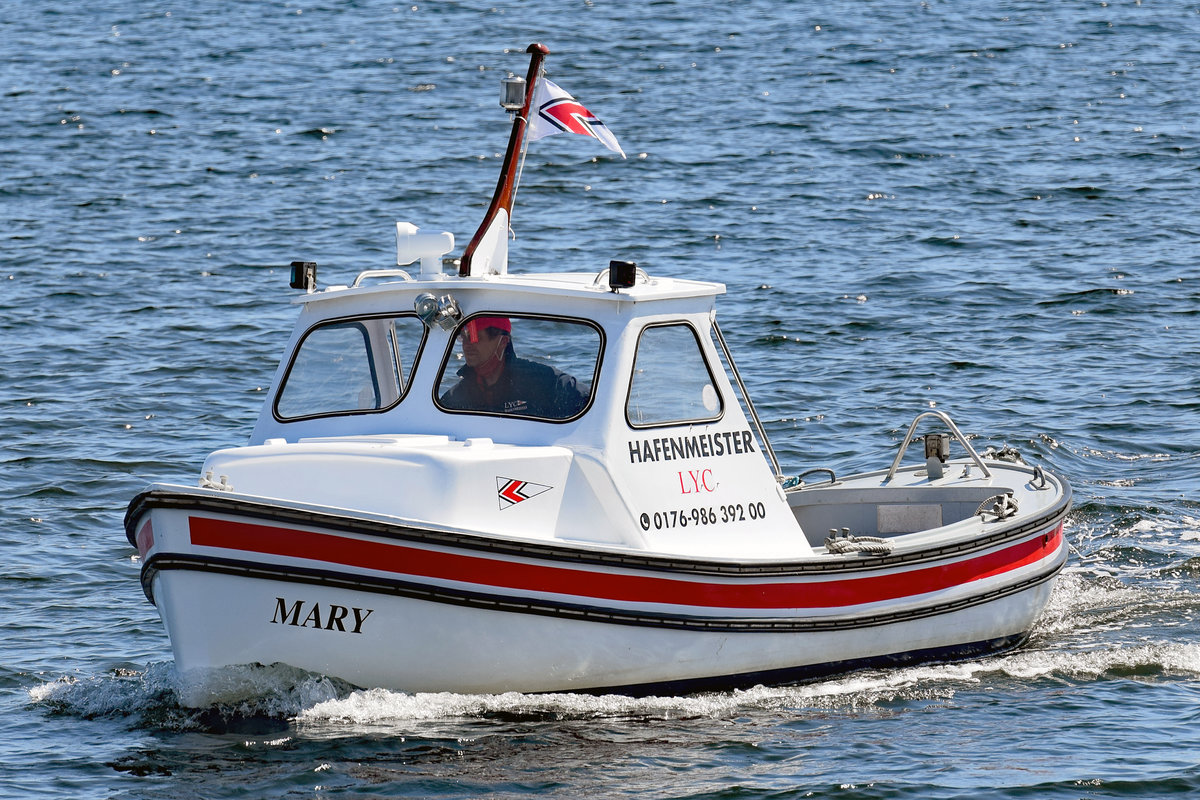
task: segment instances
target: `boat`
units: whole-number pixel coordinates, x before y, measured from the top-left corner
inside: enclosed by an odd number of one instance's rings
[[[944,411],[922,409],[876,471],[842,476],[826,466],[785,476],[715,318],[720,282],[659,276],[619,258],[564,272],[527,274],[507,269],[513,196],[546,47],[531,44],[528,77],[506,79],[513,128],[493,201],[453,272],[454,234],[397,222],[397,264],[363,272],[349,285],[317,288],[315,264],[292,263],[298,318],[248,443],[209,454],[194,485],[152,484],[130,501],[125,534],[140,556],[142,589],[159,612],[191,703],[199,705],[230,667],[286,665],[362,687],[408,692],[545,692],[681,693],[803,681],[869,667],[974,658],[1019,647],[1030,634],[1068,557],[1063,531],[1072,493],[1065,479],[1005,448],[980,452]]]

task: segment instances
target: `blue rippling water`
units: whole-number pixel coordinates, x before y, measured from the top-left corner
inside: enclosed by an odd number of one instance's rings
[[[15,797],[303,797],[1038,798],[1193,797],[1200,793],[1200,602],[1194,585],[1200,570],[1200,265],[1199,8],[1193,4],[1136,0],[1079,3],[887,1],[812,5],[778,2],[517,3],[237,2],[52,3],[9,3],[0,17],[0,494],[4,501],[0,587],[0,795]],[[1066,529],[1077,551],[1028,647],[980,662],[865,673],[811,685],[684,697],[470,696],[362,692],[313,675],[259,672],[256,699],[193,711],[177,704],[169,647],[120,529],[125,502],[149,480],[192,481],[206,452],[247,436],[293,317],[281,263],[311,258],[332,283],[390,262],[395,219],[471,235],[493,185],[508,125],[496,102],[499,76],[524,70],[528,42],[548,44],[550,75],[600,115],[621,139],[628,161],[560,136],[532,148],[515,216],[514,269],[599,268],[611,258],[634,259],[653,273],[724,280],[723,325],[787,469],[883,467],[912,415],[935,404],[988,444],[1008,444],[1071,478],[1078,502]]]

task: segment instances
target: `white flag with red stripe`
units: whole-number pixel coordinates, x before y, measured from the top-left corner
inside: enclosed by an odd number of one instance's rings
[[[568,132],[596,138],[610,150],[626,157],[616,138],[606,125],[568,93],[549,80],[542,78],[538,82],[531,108],[528,137],[528,141],[532,142],[549,135]]]

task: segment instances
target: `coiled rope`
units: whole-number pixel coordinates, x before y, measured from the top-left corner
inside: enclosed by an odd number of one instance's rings
[[[975,511],[975,515],[981,517],[986,523],[988,514],[994,516],[996,522],[1017,515],[1019,510],[1017,501],[1011,492],[1003,494],[998,494],[985,500]]]
[[[840,535],[836,529],[830,529],[830,534],[825,540],[824,545],[829,552],[835,554],[862,553],[872,555],[885,555],[891,552],[893,548],[893,543],[883,538],[872,536],[851,536],[848,528],[843,528]]]

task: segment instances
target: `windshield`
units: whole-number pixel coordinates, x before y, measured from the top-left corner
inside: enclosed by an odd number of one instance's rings
[[[515,416],[552,421],[565,421],[579,416],[590,402],[599,366],[602,338],[600,330],[589,323],[553,318],[481,314],[473,316],[459,326],[443,366],[436,393],[437,405],[445,411]]]

